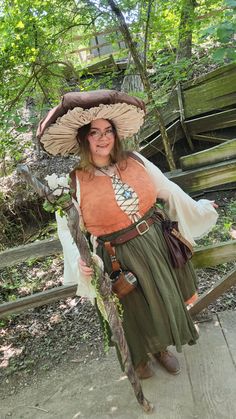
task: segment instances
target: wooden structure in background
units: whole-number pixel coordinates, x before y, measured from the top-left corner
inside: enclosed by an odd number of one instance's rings
[[[162,113],[172,144],[182,138],[186,137],[186,133],[191,140],[210,141],[214,143],[220,143],[230,139],[230,137],[222,137],[222,130],[226,128],[231,128],[236,127],[236,63],[221,67],[205,75],[183,84],[180,90],[179,86],[170,96],[167,104],[163,107]],[[152,113],[148,115],[147,121],[140,133],[140,150],[145,157],[151,157],[163,149],[162,141],[157,124]]]
[[[118,26],[113,27],[103,31],[95,31],[89,35],[90,38],[88,39],[88,35],[80,35],[74,37],[74,42],[78,41],[81,45],[81,43],[89,46],[76,48],[69,53],[75,55],[79,56],[80,61],[84,67],[85,73],[89,69],[91,74],[102,73],[110,70],[106,65],[106,59],[112,56],[113,60],[115,59],[112,54],[121,53],[123,58],[127,58],[128,54],[124,40]],[[96,67],[93,67],[93,64],[96,64]]]

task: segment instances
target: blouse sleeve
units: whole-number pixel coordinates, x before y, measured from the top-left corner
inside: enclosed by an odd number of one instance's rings
[[[63,250],[64,262],[64,276],[63,285],[72,285],[77,284],[77,290],[76,294],[82,297],[88,297],[92,302],[95,295],[95,291],[89,279],[84,277],[79,270],[78,265],[78,258],[80,254],[78,249],[72,238],[67,222],[67,217],[65,216],[61,217],[56,211],[56,218],[57,224],[58,236],[62,245]]]
[[[188,195],[177,185],[171,181],[152,163],[140,154],[136,153],[143,161],[147,171],[155,187],[157,194],[157,198],[163,199],[166,204],[165,208],[169,217],[173,220],[178,221],[180,230],[184,237],[193,244],[195,244],[195,239],[198,239],[205,235],[210,231],[217,221],[218,215],[216,211],[212,205],[212,201],[205,199],[201,199],[197,201],[194,200]]]

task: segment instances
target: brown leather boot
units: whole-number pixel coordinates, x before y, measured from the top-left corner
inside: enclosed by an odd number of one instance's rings
[[[169,350],[164,350],[166,351],[157,352],[159,353],[154,354],[155,359],[170,373],[176,375],[180,373],[180,366],[178,360]]]
[[[151,377],[155,374],[154,373],[148,364],[148,362],[146,362],[142,361],[136,368],[135,370],[140,380],[141,379],[146,379]]]

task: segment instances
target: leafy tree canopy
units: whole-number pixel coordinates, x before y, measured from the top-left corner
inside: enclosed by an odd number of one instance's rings
[[[59,95],[74,88],[89,89],[98,87],[98,81],[84,80],[80,79],[82,65],[76,54],[70,53],[78,48],[87,46],[92,33],[117,26],[117,22],[109,7],[108,0],[25,0],[0,0],[0,89],[1,93],[0,106],[1,114],[0,133],[1,137],[0,158],[4,159],[7,153],[14,155],[16,160],[20,156],[18,136],[27,128],[22,113],[22,109],[28,99],[34,102],[38,113],[58,102]],[[168,91],[177,83],[185,80],[197,73],[196,68],[200,65],[199,73],[202,72],[201,62],[205,66],[216,63],[221,64],[233,61],[236,56],[234,42],[236,0],[183,0],[174,2],[170,0],[115,0],[124,16],[133,39],[137,44],[141,60],[147,63],[147,67],[160,104]],[[191,51],[191,57],[182,57],[178,61],[177,54],[180,43],[180,33],[184,42],[188,40]],[[104,79],[105,84],[111,88],[113,74],[107,74]],[[78,35],[85,37],[76,41]]]

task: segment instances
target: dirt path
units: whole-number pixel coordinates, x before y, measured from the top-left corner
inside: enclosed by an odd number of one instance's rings
[[[110,350],[109,354],[100,360],[96,359],[92,360],[86,364],[83,363],[73,362],[62,368],[57,367],[54,371],[44,374],[44,376],[31,385],[21,389],[16,395],[5,398],[1,403],[0,412],[0,419],[12,418],[17,419],[46,419],[99,418],[104,419],[114,417],[119,418],[136,419],[142,413],[136,401],[129,383],[126,377],[121,371],[114,350]],[[127,405],[132,413],[127,415]]]
[[[14,385],[14,391],[11,395],[12,382],[8,384],[8,394],[3,384],[0,389],[0,394],[5,392],[6,398],[1,397],[0,419],[77,419],[81,418],[92,419],[143,419],[148,417],[143,412],[135,399],[132,388],[126,376],[122,373],[113,347],[107,355],[96,358],[87,358],[86,353],[77,352],[77,358],[72,358],[48,371],[36,374],[33,380],[26,382],[24,387],[19,379]],[[236,419],[236,409],[235,392],[236,386],[235,353],[235,337],[236,311],[229,311],[213,316],[213,322],[199,323],[200,333],[200,338],[197,344],[193,346],[184,346],[183,353],[177,355],[181,366],[181,373],[176,376],[171,376],[159,365],[153,361],[152,365],[154,376],[142,382],[144,394],[154,405],[155,410],[149,417],[153,419]]]

